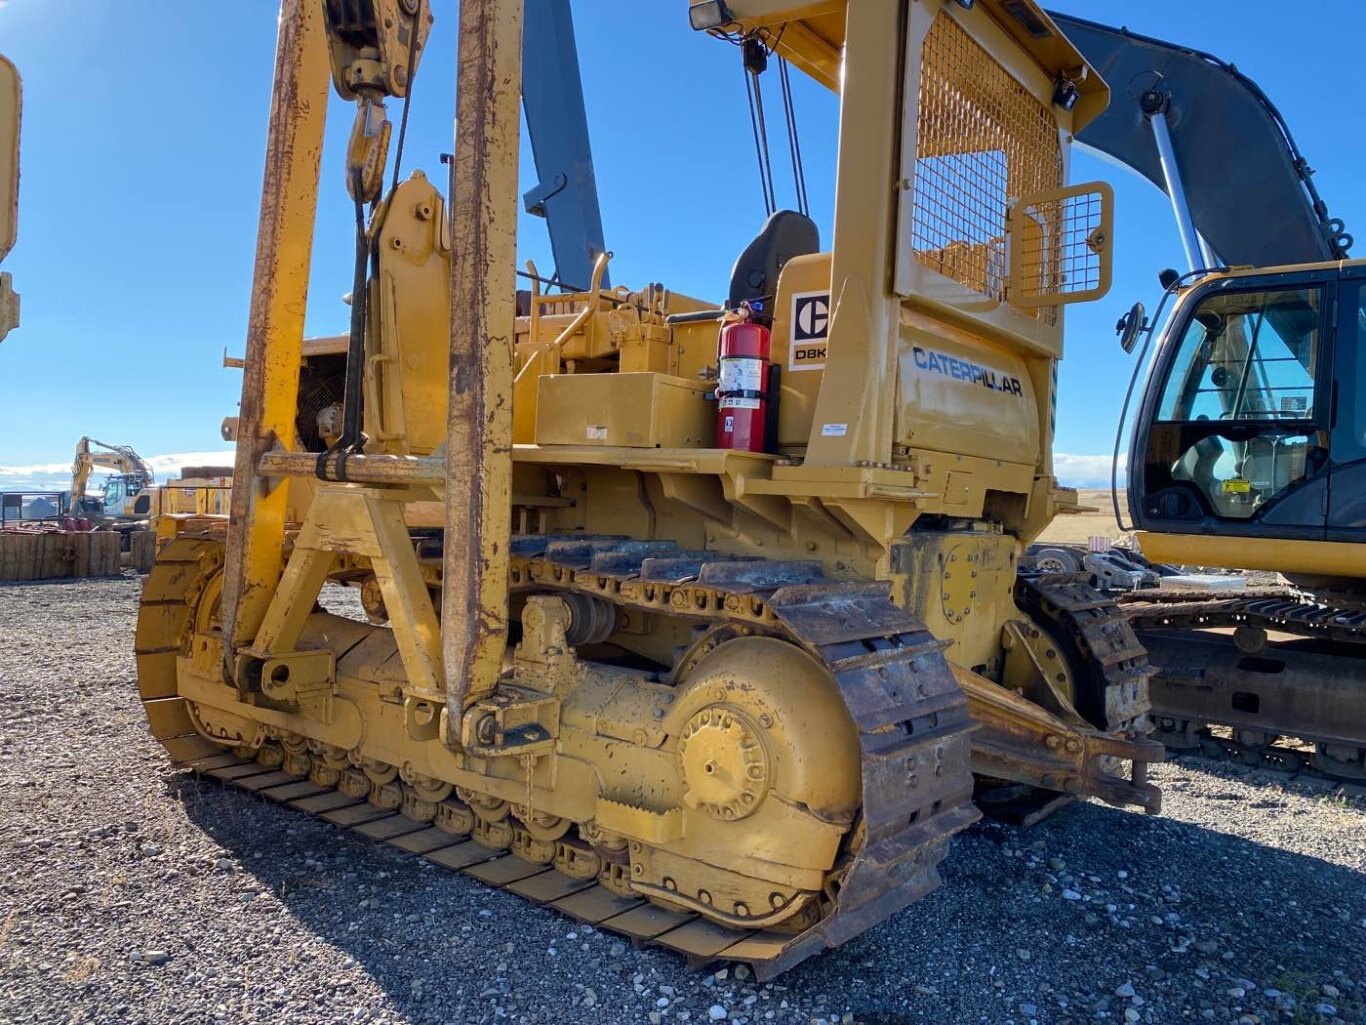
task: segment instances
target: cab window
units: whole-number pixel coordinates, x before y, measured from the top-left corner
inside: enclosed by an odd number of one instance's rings
[[[1167,371],[1151,436],[1145,470],[1149,493],[1166,490],[1188,496],[1183,517],[1248,520],[1313,474],[1325,458],[1317,418],[1325,407],[1319,385],[1323,343],[1324,289],[1313,286],[1253,291],[1219,291],[1202,299],[1192,314]]]
[[[1313,416],[1317,367],[1321,342],[1321,290],[1313,288],[1265,292],[1218,294],[1203,299],[1191,318],[1164,390],[1158,418],[1168,422],[1208,420],[1309,420]]]
[[[1338,330],[1338,348],[1341,366],[1338,373],[1344,384],[1340,389],[1335,439],[1335,460],[1340,463],[1366,458],[1366,353],[1362,352],[1366,344],[1366,280],[1347,281],[1340,298]]]

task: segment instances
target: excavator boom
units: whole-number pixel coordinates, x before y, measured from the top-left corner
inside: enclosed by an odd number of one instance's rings
[[[1313,170],[1297,146],[1283,117],[1263,91],[1233,65],[1208,53],[1057,12],[1053,19],[1115,90],[1109,108],[1080,130],[1077,141],[1135,170],[1172,197],[1193,267],[1215,265],[1211,255],[1227,266],[1272,266],[1344,259],[1353,241],[1341,221],[1330,217],[1312,179]],[[1198,238],[1206,241],[1212,252],[1200,253]],[[1189,226],[1198,239],[1187,238]]]

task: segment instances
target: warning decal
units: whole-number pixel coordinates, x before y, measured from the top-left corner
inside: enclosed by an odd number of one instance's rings
[[[788,369],[794,371],[814,370],[823,369],[825,365],[830,317],[830,293],[826,291],[797,293],[793,295],[791,315],[791,341],[789,352]]]

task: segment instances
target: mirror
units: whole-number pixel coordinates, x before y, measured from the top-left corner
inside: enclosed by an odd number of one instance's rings
[[[1147,325],[1146,310],[1143,302],[1136,302],[1125,315],[1120,318],[1116,325],[1116,332],[1119,337],[1121,347],[1126,354],[1132,352],[1141,333]]]

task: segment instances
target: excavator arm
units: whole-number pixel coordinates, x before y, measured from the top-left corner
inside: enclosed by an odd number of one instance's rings
[[[1265,266],[1344,259],[1353,241],[1342,221],[1331,217],[1311,178],[1313,171],[1295,143],[1282,116],[1261,89],[1234,66],[1208,53],[1055,12],[1052,16],[1071,41],[1112,87],[1110,107],[1078,132],[1077,141],[1140,173],[1171,197],[1190,269],[1223,264]]]

